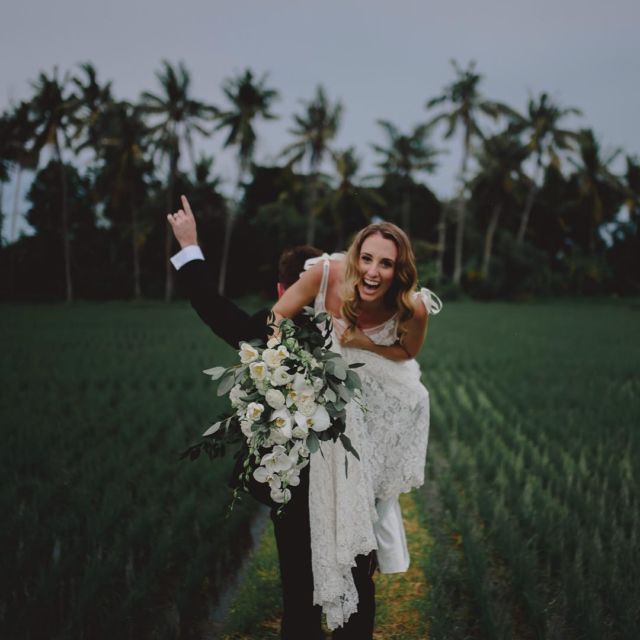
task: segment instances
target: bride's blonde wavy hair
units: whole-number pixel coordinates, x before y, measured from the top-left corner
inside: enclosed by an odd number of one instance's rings
[[[384,302],[390,310],[395,309],[399,315],[398,332],[401,343],[406,330],[405,323],[413,317],[415,310],[415,306],[412,294],[415,290],[417,285],[417,272],[414,253],[407,235],[397,226],[388,222],[369,224],[358,233],[347,251],[345,274],[342,289],[342,298],[341,315],[347,322],[346,335],[352,332],[356,325],[359,312],[360,297],[356,286],[361,278],[359,267],[360,254],[363,243],[368,237],[378,234],[384,238],[393,241],[397,249],[397,256],[394,268],[394,278],[391,286],[384,296]]]

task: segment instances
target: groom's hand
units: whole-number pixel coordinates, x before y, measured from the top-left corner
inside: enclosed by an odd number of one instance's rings
[[[167,219],[172,228],[175,237],[181,248],[191,245],[197,245],[197,239],[196,222],[187,198],[182,194],[181,199],[183,208],[174,213],[167,215]]]

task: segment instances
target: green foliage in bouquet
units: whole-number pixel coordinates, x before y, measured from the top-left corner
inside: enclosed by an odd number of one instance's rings
[[[358,401],[362,383],[355,369],[362,364],[347,364],[340,354],[332,351],[332,330],[330,316],[325,313],[316,314],[313,308],[307,307],[295,320],[284,319],[276,326],[271,318],[272,335],[266,344],[259,340],[240,343],[240,363],[228,368],[216,367],[203,372],[218,381],[217,395],[230,397],[231,410],[218,417],[217,421],[203,433],[202,439],[181,453],[181,458],[197,459],[203,451],[211,458],[223,456],[230,445],[240,445],[236,456],[242,460],[241,487],[246,490],[251,478],[269,485],[271,499],[277,503],[287,503],[291,495],[290,488],[299,484],[299,473],[308,463],[310,454],[321,450],[320,441],[340,441],[347,452],[360,459],[346,432],[346,413],[349,402]],[[348,473],[348,458],[345,456],[345,473]]]

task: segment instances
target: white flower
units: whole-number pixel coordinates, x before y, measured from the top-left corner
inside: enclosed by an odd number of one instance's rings
[[[271,381],[274,386],[281,386],[286,384],[291,381],[292,377],[284,366],[280,366],[275,369],[271,377]]]
[[[331,424],[330,416],[325,408],[321,405],[317,405],[313,415],[307,416],[298,410],[295,415],[295,421],[298,426],[305,425],[309,428],[317,432],[325,431]]]
[[[297,423],[295,427],[292,429],[292,433],[293,437],[303,439],[308,436],[309,428],[306,423]]]
[[[281,360],[283,360],[288,357],[289,357],[289,352],[286,347],[287,346],[281,345],[280,345],[277,350],[276,350]]]
[[[231,404],[234,408],[242,405],[241,396],[243,395],[243,391],[240,385],[238,384],[233,387],[229,393],[229,397]]]
[[[261,403],[251,402],[247,408],[246,415],[247,419],[253,422],[259,420],[261,416],[264,411],[264,407]]]
[[[240,344],[240,351],[238,352],[242,363],[247,364],[252,362],[256,360],[259,356],[258,352],[251,344],[244,342]]]
[[[314,378],[312,382],[313,390],[317,393],[321,390],[324,384],[324,381],[320,378]]]
[[[254,470],[253,475],[254,479],[258,482],[263,483],[268,483],[272,489],[279,488],[281,485],[281,480],[276,472],[269,471],[263,466],[259,466]]]
[[[273,489],[272,487],[270,494],[272,500],[277,503],[285,503],[289,501],[291,497],[291,493],[289,489]]]
[[[249,439],[253,435],[251,427],[252,427],[252,422],[248,420],[241,420],[240,423],[240,427],[242,432],[245,436],[245,437]]]
[[[276,410],[282,409],[285,404],[285,399],[284,394],[280,391],[276,389],[270,389],[266,392],[265,399],[269,406]]]
[[[271,416],[271,422],[274,427],[271,432],[271,438],[278,444],[284,444],[291,438],[292,434],[291,414],[284,408],[274,412]]]
[[[260,361],[252,362],[249,367],[250,371],[250,376],[253,380],[260,381],[264,380],[267,374],[267,368],[264,362]]]
[[[273,349],[265,349],[262,354],[262,358],[269,368],[275,368],[280,366],[282,359],[279,354],[277,350]]]
[[[275,348],[276,347],[280,344],[280,337],[278,336],[272,336],[267,342],[267,347],[271,349]]]
[[[312,398],[307,396],[302,398],[302,400],[297,405],[300,412],[306,416],[309,417],[314,415],[317,409],[317,405]]]
[[[284,479],[288,486],[298,486],[300,483],[299,470],[295,467],[290,470],[291,471],[286,472]]]
[[[270,473],[285,471],[288,471],[293,465],[284,447],[280,445],[276,445],[271,452],[267,454],[262,458],[261,463],[266,469]]]

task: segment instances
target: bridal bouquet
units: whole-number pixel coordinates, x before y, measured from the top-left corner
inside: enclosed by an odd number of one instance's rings
[[[312,308],[307,307],[296,323],[286,318],[277,326],[277,333],[265,343],[258,341],[240,343],[239,363],[228,368],[216,367],[203,371],[218,383],[217,395],[228,397],[232,408],[205,431],[200,442],[189,447],[180,457],[197,458],[203,450],[212,458],[224,455],[227,446],[240,443],[239,455],[242,459],[241,486],[246,489],[251,477],[259,483],[269,484],[271,500],[284,505],[291,497],[290,488],[300,484],[300,471],[308,464],[310,453],[317,451],[321,440],[340,440],[345,449],[358,459],[358,455],[345,432],[346,405],[352,400],[359,401],[361,384],[358,374],[353,370],[362,364],[348,364],[339,354],[331,351],[331,329],[329,316],[325,313],[316,314]],[[345,472],[348,473],[348,461],[345,457]]]

